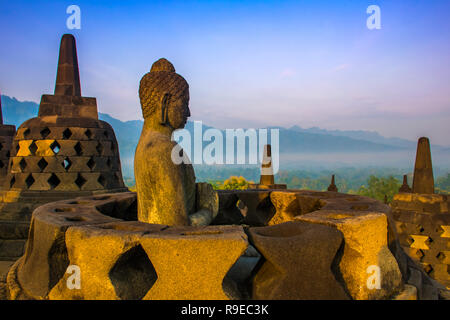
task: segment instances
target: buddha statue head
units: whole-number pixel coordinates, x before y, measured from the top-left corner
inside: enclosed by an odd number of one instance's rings
[[[186,80],[181,76],[175,72],[175,68],[168,60],[161,58],[152,65],[150,72],[143,76],[140,82],[139,94],[143,115],[145,121],[170,128],[170,131],[183,128],[185,125],[190,114],[189,105],[189,86]]]

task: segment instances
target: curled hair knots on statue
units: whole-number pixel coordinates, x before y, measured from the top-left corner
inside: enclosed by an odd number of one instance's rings
[[[144,75],[140,82],[139,95],[144,119],[154,114],[158,106],[160,105],[165,94],[170,94],[169,106],[170,103],[179,99],[189,100],[189,85],[183,77],[175,73],[175,69],[171,63],[163,58],[157,61],[153,64],[150,72]]]

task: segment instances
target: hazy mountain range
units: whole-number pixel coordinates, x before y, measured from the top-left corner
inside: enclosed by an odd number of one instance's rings
[[[285,167],[308,166],[371,165],[369,166],[380,165],[410,167],[413,162],[417,142],[398,138],[386,138],[376,132],[368,131],[354,131],[328,130],[315,127],[307,129],[296,126],[289,128],[280,128],[280,158]],[[136,120],[124,122],[114,118],[107,114],[99,113],[99,118],[110,123],[114,129],[119,145],[124,175],[132,175],[132,168],[135,150],[143,124],[143,120]],[[14,124],[17,128],[27,119],[38,116],[38,103],[27,101],[19,101],[15,98],[1,95],[4,124]],[[450,148],[436,145],[432,145],[432,150],[435,162],[444,167],[450,160]],[[193,122],[188,122],[186,128],[193,134]],[[204,125],[204,130],[211,127]]]

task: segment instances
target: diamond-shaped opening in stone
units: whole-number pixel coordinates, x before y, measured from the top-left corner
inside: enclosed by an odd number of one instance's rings
[[[61,148],[60,144],[55,140],[50,146],[51,150],[55,153],[53,154],[58,154]]]
[[[74,149],[77,155],[80,156],[82,155],[82,149],[81,144],[82,143],[78,142],[77,143],[74,147]]]
[[[118,297],[123,300],[139,300],[143,298],[152,287],[158,278],[156,271],[153,265],[141,245],[137,245],[121,255],[112,268],[109,273],[109,277]]]
[[[437,256],[436,257],[438,260],[442,262],[443,261],[444,261],[446,257],[444,252],[439,252]]]
[[[96,149],[99,155],[101,155],[103,151],[103,145],[99,142],[96,147]]]
[[[24,137],[27,138],[28,137],[30,133],[30,129],[28,127],[23,133]]]
[[[110,158],[109,157],[106,163],[109,168],[113,167],[112,166],[112,163]]]
[[[423,226],[419,225],[417,225],[416,228],[418,232],[423,233],[425,230]]]
[[[75,179],[75,184],[81,189],[82,187],[87,181],[79,172],[76,181]]]
[[[44,139],[49,135],[51,131],[50,130],[48,127],[46,127],[40,131],[41,137]]]
[[[52,189],[56,188],[60,183],[61,182],[59,178],[58,178],[56,174],[53,173],[49,179],[48,178],[48,182],[51,188]]]
[[[420,249],[418,249],[415,253],[416,257],[419,259],[423,258],[424,256],[424,252]]]
[[[65,158],[62,163],[63,166],[66,171],[69,170],[72,164],[71,160],[69,158]]]
[[[4,144],[0,143],[0,152],[3,148],[3,145]]]
[[[65,139],[69,139],[72,135],[72,133],[70,129],[68,128],[66,128],[63,132],[63,138]]]
[[[43,158],[42,157],[38,163],[38,165],[41,171],[42,171],[48,166],[48,162]]]
[[[106,129],[104,132],[104,135],[107,139],[109,136],[108,132]]]
[[[37,150],[38,149],[36,144],[34,140],[30,145],[29,148],[29,149],[31,153],[32,154],[34,155]]]
[[[16,151],[16,153],[19,151],[20,147],[21,146],[17,143],[15,147]]]
[[[3,162],[3,161],[0,160],[0,169],[4,167],[5,166]]]
[[[8,159],[10,156],[10,151],[7,151],[6,156]]]
[[[98,181],[104,188],[106,184],[106,180],[105,177],[101,174],[100,175],[98,178]]]
[[[429,245],[428,246],[432,243],[434,242],[432,238],[431,237],[427,237],[429,238],[425,241],[425,244]]]
[[[414,243],[414,239],[412,237],[408,236],[406,240],[406,243],[407,241],[408,245],[412,245],[410,244]]]
[[[89,129],[88,128],[85,132],[86,137],[89,139],[91,139],[92,135],[92,131]]]
[[[95,160],[94,162],[93,157],[91,157],[86,164],[87,164],[87,165],[91,170],[93,169],[95,165]]]
[[[35,181],[35,180],[32,175],[33,174],[29,174],[25,181],[25,182],[27,186],[27,188],[30,188],[33,184]]]
[[[233,265],[227,273],[223,280],[222,285],[223,290],[230,299],[250,299],[251,295],[249,283],[253,274],[265,263],[265,259],[261,255],[251,244],[247,249]]]
[[[27,165],[27,163],[25,159],[23,158],[22,158],[19,163],[20,168],[22,172],[26,169]]]
[[[429,275],[433,272],[434,269],[433,268],[430,264],[424,264],[423,267],[424,271]]]
[[[15,178],[15,176],[13,176],[10,181],[10,188],[12,188],[16,181]]]

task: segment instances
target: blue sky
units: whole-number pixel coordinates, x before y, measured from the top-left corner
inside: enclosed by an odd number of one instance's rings
[[[413,140],[420,136],[429,136],[434,143],[449,145],[450,119],[450,0],[336,1],[313,0],[303,1],[134,1],[0,1],[0,91],[23,100],[39,101],[42,94],[53,93],[60,37],[65,33],[73,33],[77,40],[82,89],[83,95],[97,97],[99,110],[122,120],[141,119],[141,112],[137,93],[140,78],[150,69],[152,63],[161,57],[168,58],[191,85],[191,120],[200,120],[209,125],[226,128],[300,125],[306,127],[316,126],[328,129],[357,130],[375,130],[386,136],[396,136]],[[81,9],[81,30],[67,30],[66,25],[66,7],[76,3]],[[366,26],[366,8],[373,3],[381,8],[381,30],[369,30]]]

